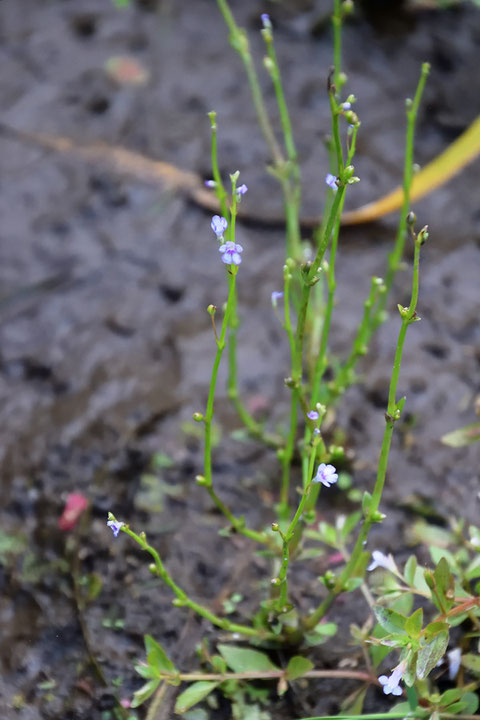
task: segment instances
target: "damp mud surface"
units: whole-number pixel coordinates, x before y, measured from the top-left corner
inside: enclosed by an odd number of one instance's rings
[[[244,596],[236,617],[245,618],[257,605],[270,569],[245,538],[218,536],[225,524],[194,479],[202,467],[202,444],[191,423],[192,412],[204,409],[215,347],[206,305],[221,306],[227,296],[224,274],[206,213],[159,184],[145,183],[68,155],[49,152],[2,134],[0,138],[0,450],[2,466],[0,508],[0,716],[6,720],[105,720],[117,697],[129,699],[141,683],[132,662],[143,657],[143,634],[152,633],[183,671],[198,666],[194,649],[203,637],[214,637],[209,625],[172,606],[171,592],[149,573],[145,556],[123,535],[114,540],[105,522],[108,511],[148,534],[180,586],[218,612],[235,589]],[[280,189],[264,168],[269,159],[256,122],[240,60],[231,49],[216,4],[210,0],[135,2],[121,12],[106,0],[3,0],[0,4],[0,122],[20,130],[116,144],[209,177],[209,109],[217,110],[221,171],[239,170],[249,189],[242,206],[256,215],[281,213]],[[388,518],[373,534],[369,547],[395,552],[400,561],[407,559],[413,505],[426,502],[440,523],[455,515],[479,522],[479,445],[455,450],[440,443],[443,434],[475,420],[473,404],[480,387],[480,163],[475,163],[415,207],[419,225],[429,224],[430,238],[422,254],[419,312],[422,320],[408,331],[398,394],[407,396],[404,418],[395,432],[382,510]],[[379,4],[364,2],[344,30],[344,64],[362,123],[355,166],[361,182],[348,191],[350,209],[374,199],[401,182],[404,139],[404,99],[414,93],[422,60],[433,64],[418,123],[416,161],[424,165],[472,123],[479,110],[480,12],[468,3],[442,12],[388,2],[389,11],[379,16]],[[332,55],[327,2],[307,0],[267,4],[252,0],[231,3],[235,14],[251,35],[253,52],[261,63],[260,12],[270,11],[303,173],[305,216],[319,214],[327,162],[324,139],[329,127],[326,80]],[[253,410],[285,424],[288,411],[288,344],[270,302],[271,291],[281,289],[284,242],[282,228],[238,225],[238,240],[245,248],[238,278],[240,301],[239,380],[245,402]],[[354,487],[373,488],[399,319],[395,303],[408,304],[411,251],[390,298],[391,316],[375,336],[358,385],[348,391],[335,420],[343,428]],[[217,493],[254,528],[272,521],[280,473],[275,453],[234,434],[241,426],[226,396],[224,367],[219,376],[216,420],[223,433],[213,455]],[[342,231],[338,263],[338,300],[332,328],[332,353],[343,357],[353,336],[373,274],[383,275],[397,216]],[[336,712],[355,682],[299,682],[279,700],[272,687],[270,713],[281,720]],[[349,595],[333,607],[328,618],[340,623],[340,639],[311,653],[317,667],[362,667],[362,658],[347,645],[349,623],[367,615]],[[316,578],[325,568],[321,557],[298,571],[294,597],[305,612],[322,594]],[[104,68],[117,55],[131,55],[149,73],[148,83],[136,86],[116,83]],[[69,492],[84,493],[91,505],[74,533],[61,531],[57,524]],[[337,488],[323,495],[317,516],[330,518],[347,506]],[[390,707],[378,690],[370,689],[365,707],[376,710]],[[171,689],[157,718],[172,718],[176,689]],[[228,705],[221,701],[210,717],[230,718]],[[270,108],[275,99],[266,76],[262,76]],[[106,686],[93,669],[92,657],[99,664]]]

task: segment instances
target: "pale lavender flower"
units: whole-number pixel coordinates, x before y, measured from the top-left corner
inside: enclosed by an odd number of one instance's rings
[[[107,523],[107,526],[111,528],[115,537],[117,537],[119,533],[121,528],[126,524],[124,522],[118,521],[114,519],[110,519]]]
[[[312,410],[307,413],[307,417],[312,420],[318,420],[319,418],[319,413],[316,411]]]
[[[271,29],[272,25],[271,24],[270,16],[266,13],[262,13],[264,14],[261,14],[261,20],[264,28],[267,29]]]
[[[212,189],[216,188],[217,184],[214,180],[206,180],[204,183],[206,187]]]
[[[367,568],[368,571],[371,571],[377,568],[381,567],[390,571],[394,573],[398,573],[398,570],[394,560],[391,554],[387,555],[375,549],[372,553],[372,562]]]
[[[397,696],[402,695],[402,690],[399,684],[405,672],[407,664],[405,660],[403,660],[395,667],[390,676],[383,675],[378,678],[379,681],[383,687],[383,692],[386,694],[391,694]]]
[[[449,679],[453,681],[457,675],[460,668],[461,660],[461,648],[454,648],[447,653],[448,663],[449,669],[448,673],[449,675]]]
[[[223,253],[222,254],[222,261],[226,264],[230,264],[239,265],[241,262],[241,258],[240,253],[243,252],[243,247],[240,245],[232,241],[228,241],[219,247],[219,252]]]
[[[245,185],[247,184],[243,184],[236,188],[236,192],[237,196],[241,197],[241,196],[245,195],[248,190],[248,187]]]
[[[219,239],[223,238],[223,235],[228,226],[227,220],[223,217],[218,215],[213,215],[211,223],[211,227],[213,231],[216,235],[218,240]]]
[[[338,479],[338,475],[334,466],[329,464],[321,463],[318,467],[316,475],[311,482],[316,483],[321,483],[328,488],[332,484],[336,483]]]
[[[336,183],[337,179],[338,178],[334,175],[330,173],[329,172],[326,176],[325,181],[326,183],[331,189],[336,191],[338,187]]]
[[[343,102],[341,105],[341,106],[344,111],[346,110],[350,110],[352,106],[350,102]]]
[[[273,308],[277,307],[278,300],[282,298],[284,294],[283,292],[273,291],[271,294],[271,300]]]
[[[320,430],[319,428],[315,428],[313,431],[313,435],[320,435]]]

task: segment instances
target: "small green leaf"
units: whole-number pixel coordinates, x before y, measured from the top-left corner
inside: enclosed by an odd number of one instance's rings
[[[150,635],[146,635],[144,638],[145,646],[147,654],[147,663],[156,670],[159,675],[165,673],[174,675],[177,671],[175,665],[171,662],[158,642]]]
[[[292,681],[302,676],[314,667],[313,663],[305,657],[301,656],[293,656],[290,660],[287,666],[286,673],[286,678],[288,681]]]
[[[447,634],[449,630],[449,626],[447,623],[440,621],[435,621],[428,624],[425,629],[425,636],[428,641],[438,634],[442,632],[447,632]]]
[[[325,643],[328,638],[336,634],[338,627],[336,623],[330,622],[317,624],[313,630],[313,631],[305,635],[305,642],[307,646],[312,647]]]
[[[454,595],[454,579],[450,569],[449,564],[446,558],[442,557],[439,561],[435,569],[433,574],[437,591],[440,596],[443,605],[446,610],[448,610],[452,607],[454,603],[453,599]]]
[[[461,662],[462,665],[471,671],[476,675],[480,675],[480,655],[475,654],[471,653],[466,654],[462,655]]]
[[[419,650],[417,658],[417,676],[420,680],[426,678],[430,672],[444,655],[448,645],[449,636],[447,632],[439,632],[433,639],[433,640]]]
[[[144,684],[141,688],[134,693],[131,705],[132,709],[138,707],[148,699],[156,690],[162,680],[158,679],[153,679]]]
[[[463,700],[454,703],[449,706],[448,707],[448,713],[454,715],[462,711],[466,708],[466,704]]]
[[[375,606],[373,609],[378,622],[388,633],[398,633],[404,630],[406,620],[405,616],[387,608],[380,606]]]
[[[417,542],[429,545],[434,545],[440,547],[447,547],[456,541],[452,532],[438,526],[429,524],[422,520],[420,520],[414,524],[411,530],[412,539]]]
[[[280,670],[277,666],[272,663],[268,656],[264,653],[256,650],[244,648],[240,648],[228,645],[220,644],[218,649],[230,668],[236,673],[249,672],[260,672],[272,670]]]
[[[329,545],[335,547],[337,546],[337,533],[335,528],[331,525],[325,522],[320,522],[318,526],[318,531],[323,541],[324,542]]]
[[[423,609],[419,608],[406,620],[404,628],[408,635],[414,639],[418,639],[421,634],[423,623]]]
[[[347,592],[351,592],[359,588],[363,583],[363,578],[361,577],[350,577],[346,582],[344,586],[344,591]]]
[[[444,435],[441,439],[443,443],[452,447],[464,447],[480,440],[480,422],[475,422]]]
[[[458,688],[453,688],[444,692],[439,699],[438,704],[443,707],[446,707],[457,701],[461,698],[462,694],[462,689]]]
[[[341,528],[341,536],[344,541],[348,539],[348,537],[358,524],[363,514],[359,511],[347,516]]]
[[[404,568],[404,576],[407,583],[411,588],[414,584],[415,574],[417,567],[417,560],[415,555],[411,555],[407,561]]]
[[[465,577],[469,580],[474,579],[480,576],[480,555],[477,555],[468,566],[465,571]]]
[[[462,695],[462,700],[465,704],[465,709],[464,707],[465,714],[469,714],[471,715],[475,714],[478,709],[479,705],[479,698],[477,694],[473,692],[467,692]]]
[[[151,679],[155,678],[159,680],[157,670],[149,665],[144,663],[138,663],[134,666],[136,671],[143,679]]]
[[[406,616],[411,613],[413,607],[413,603],[414,599],[413,593],[403,593],[390,604],[390,609],[394,610],[402,615]]]
[[[179,695],[175,704],[175,712],[180,714],[185,712],[208,696],[218,685],[220,683],[213,681],[198,681],[189,686],[186,690]]]
[[[362,502],[362,510],[364,515],[367,515],[369,510],[372,499],[372,495],[367,491],[365,491],[363,495]]]

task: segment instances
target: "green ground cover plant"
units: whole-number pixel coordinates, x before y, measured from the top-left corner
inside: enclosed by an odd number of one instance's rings
[[[396,395],[407,333],[420,319],[420,256],[428,237],[428,226],[417,228],[417,219],[409,204],[413,176],[415,122],[430,67],[424,63],[413,99],[406,102],[406,135],[402,209],[395,241],[386,261],[385,278],[373,277],[349,355],[340,359],[330,355],[330,331],[335,319],[337,249],[345,195],[358,180],[354,166],[357,136],[362,124],[355,110],[356,96],[345,91],[347,80],[341,65],[342,21],[352,10],[351,0],[333,1],[334,56],[326,87],[331,114],[329,165],[318,183],[325,191],[323,220],[308,242],[302,238],[300,223],[301,172],[274,44],[274,29],[268,14],[261,15],[261,32],[265,45],[264,64],[274,87],[282,133],[281,141],[276,137],[262,93],[246,33],[237,24],[226,0],[217,0],[234,49],[242,58],[258,120],[272,158],[268,170],[279,182],[284,202],[286,237],[282,285],[272,295],[272,305],[281,318],[291,357],[284,384],[290,396],[289,418],[283,433],[255,420],[240,396],[238,380],[237,333],[241,319],[237,293],[244,263],[254,262],[236,240],[237,209],[248,188],[234,171],[227,185],[218,168],[216,112],[210,112],[212,178],[206,184],[216,194],[220,209],[205,232],[205,242],[218,242],[219,273],[224,270],[226,298],[219,297],[218,288],[207,310],[212,322],[213,361],[206,407],[192,416],[203,430],[203,471],[195,479],[228,522],[223,535],[238,533],[252,540],[252,552],[259,551],[271,561],[268,589],[255,615],[239,624],[228,617],[242,597],[239,593],[229,599],[225,614],[217,614],[194,599],[176,583],[174,575],[142,532],[110,512],[107,523],[115,537],[124,533],[151,557],[150,570],[172,590],[174,605],[190,609],[223,632],[213,652],[206,643],[199,648],[199,670],[180,670],[153,636],[145,636],[146,657],[135,666],[145,683],[134,695],[132,709],[153,697],[147,717],[152,720],[168,684],[182,685],[174,710],[192,720],[209,717],[207,711],[196,707],[202,701],[213,703],[218,690],[232,702],[232,717],[247,720],[270,718],[267,698],[273,682],[279,695],[301,678],[318,682],[327,677],[358,679],[359,686],[338,718],[454,718],[466,720],[477,712],[480,659],[476,651],[480,634],[480,529],[455,520],[448,531],[422,523],[415,529],[430,551],[431,567],[424,569],[413,554],[402,567],[380,549],[366,550],[371,527],[383,521],[382,502],[392,436],[407,399]],[[326,442],[323,422],[349,386],[357,381],[357,362],[367,354],[373,333],[387,320],[399,326],[385,412],[385,425],[375,482],[358,500],[358,509],[330,524],[316,521],[316,508],[333,484],[343,484],[337,467],[345,462],[343,446]],[[252,527],[221,499],[212,470],[213,427],[218,371],[222,361],[228,364],[228,394],[248,434],[277,453],[280,479],[274,521],[267,527]],[[364,594],[365,622],[351,627],[352,641],[364,650],[365,666],[363,671],[316,669],[309,657],[309,648],[332,640],[338,627],[325,618],[335,600],[343,594]],[[312,553],[312,540],[319,552],[328,549],[338,553],[342,563],[337,571],[328,570],[318,579],[320,602],[302,614],[292,598],[291,565]],[[398,316],[388,319],[387,306],[397,272],[403,266],[406,242],[414,246],[408,306],[398,305]],[[376,686],[398,701],[387,714],[361,714],[368,687]],[[430,673],[443,662],[452,687],[440,693]],[[292,486],[292,462],[299,461],[302,473],[301,490]],[[280,647],[288,651],[288,663],[281,667],[271,653]],[[451,646],[451,628],[462,627],[461,639]]]

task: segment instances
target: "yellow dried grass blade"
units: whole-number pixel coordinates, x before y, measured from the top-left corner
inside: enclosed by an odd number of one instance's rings
[[[478,117],[447,149],[428,164],[415,175],[412,184],[410,197],[412,202],[421,198],[445,183],[476,158],[480,153],[480,117]],[[342,224],[349,225],[370,222],[400,208],[403,200],[403,189],[400,187],[378,200],[346,213],[342,218]]]

